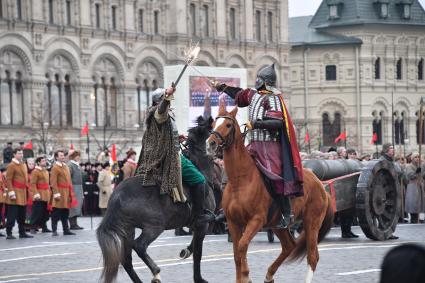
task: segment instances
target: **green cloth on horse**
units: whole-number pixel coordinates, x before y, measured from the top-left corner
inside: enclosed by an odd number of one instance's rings
[[[192,162],[184,156],[185,155],[180,154],[181,162],[182,178],[183,182],[190,186],[198,184],[205,184],[206,180],[204,176]]]

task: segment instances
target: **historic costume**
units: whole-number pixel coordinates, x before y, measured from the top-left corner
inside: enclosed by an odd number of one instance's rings
[[[110,197],[112,193],[112,183],[110,171],[104,168],[99,174],[98,178],[97,185],[99,188],[99,207],[102,211],[102,215],[104,215],[105,211],[106,211],[108,202]]]
[[[424,201],[423,182],[424,181],[420,179],[424,177],[422,170],[418,163],[419,163],[419,153],[412,153],[412,162],[406,166],[406,170],[405,173],[408,183],[406,190],[405,203],[405,212],[410,214],[410,223],[419,223],[419,213],[424,212],[424,208],[425,204]]]
[[[56,161],[54,165],[51,170],[50,181],[53,195],[52,199],[52,206],[53,208],[51,216],[52,220],[52,227],[53,235],[57,237],[57,224],[60,218],[63,227],[64,235],[71,235],[75,234],[71,232],[68,225],[69,209],[73,204],[72,199],[73,192],[70,172],[68,166],[64,163]]]
[[[165,89],[157,89],[153,94],[152,102],[153,106],[149,109],[146,121],[146,129],[144,134],[142,148],[138,163],[136,174],[143,177],[143,185],[148,186],[159,186],[161,194],[168,194],[172,196],[175,202],[185,202],[186,198],[183,192],[182,181],[189,186],[192,195],[193,211],[195,217],[198,223],[202,222],[206,220],[206,215],[203,214],[206,185],[206,181],[203,175],[192,163],[192,162],[179,153],[179,135],[171,113],[169,109],[171,97],[173,96],[166,93]]]
[[[255,160],[259,169],[266,176],[273,182],[276,199],[280,206],[283,216],[277,228],[284,228],[288,225],[291,216],[290,197],[303,196],[303,176],[301,159],[299,153],[296,140],[295,130],[283,99],[283,94],[275,88],[276,82],[276,74],[274,68],[274,64],[261,69],[257,75],[256,85],[256,89],[243,89],[236,87],[231,87],[224,84],[216,84],[217,90],[224,92],[234,99],[237,107],[245,107],[249,106],[249,117],[250,121],[249,125],[252,130],[250,134],[250,143],[248,146],[248,150]]]
[[[46,168],[43,168],[37,165],[31,174],[30,190],[33,201],[31,217],[30,223],[31,223],[32,230],[33,234],[39,225],[42,229],[42,232],[50,232],[45,223],[49,220],[48,204],[51,198],[51,192],[49,182],[49,173]]]
[[[124,165],[122,169],[123,171],[123,180],[134,176],[136,172],[137,166],[137,164],[131,157],[136,155],[136,152],[132,150],[129,150],[127,153],[127,160]]]
[[[7,199],[6,186],[6,180],[5,175],[3,172],[4,168],[2,168],[0,172],[0,227],[3,227],[3,221],[4,217],[3,212],[3,207],[5,207],[6,199]],[[0,237],[4,237],[4,234],[0,233]]]
[[[24,225],[25,225],[27,198],[28,182],[27,167],[23,162],[13,158],[11,163],[8,165],[6,174],[7,184],[7,196],[6,200],[7,206],[7,221],[6,225],[7,239],[12,239],[16,238],[12,234],[12,230],[14,226],[16,221],[18,222],[19,232],[20,238],[28,238],[33,237],[26,234]]]
[[[79,151],[75,151],[69,154],[70,163],[69,161],[68,165],[70,173],[72,185],[76,200],[77,200],[78,204],[74,207],[69,209],[69,215],[70,229],[75,230],[84,229],[78,225],[77,221],[77,217],[82,216],[82,207],[84,199],[82,171],[78,161],[74,160],[77,156],[81,156]]]

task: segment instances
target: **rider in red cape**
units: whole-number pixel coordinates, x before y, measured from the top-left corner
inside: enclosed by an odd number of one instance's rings
[[[215,83],[215,88],[219,91],[224,92],[235,100],[237,107],[249,107],[249,122],[247,126],[251,130],[248,150],[255,160],[262,173],[273,182],[275,198],[282,212],[282,217],[276,228],[286,228],[290,223],[292,216],[290,198],[303,195],[303,177],[302,164],[297,145],[295,132],[293,124],[283,100],[283,94],[279,90],[275,88],[276,82],[276,74],[274,68],[274,64],[263,68],[258,72],[256,82],[255,89],[244,89],[228,86],[224,84]]]

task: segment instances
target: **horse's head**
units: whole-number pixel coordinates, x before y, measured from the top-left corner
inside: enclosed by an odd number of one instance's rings
[[[236,106],[231,112],[227,112],[224,105],[220,105],[219,112],[212,126],[213,129],[210,136],[207,140],[207,150],[209,154],[213,154],[219,149],[225,149],[232,145],[235,141],[241,134],[238,123],[236,119],[238,109]]]
[[[204,146],[205,142],[209,136],[212,129],[212,125],[214,121],[212,117],[207,118],[206,120],[203,116],[199,116],[196,120],[196,124],[198,125],[188,130],[188,143]]]

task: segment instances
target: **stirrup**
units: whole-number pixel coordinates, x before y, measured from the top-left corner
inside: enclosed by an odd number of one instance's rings
[[[284,217],[286,216],[282,215],[279,222],[274,228],[277,229],[287,229],[289,225],[293,223],[294,221],[294,215],[291,214],[289,217]]]

